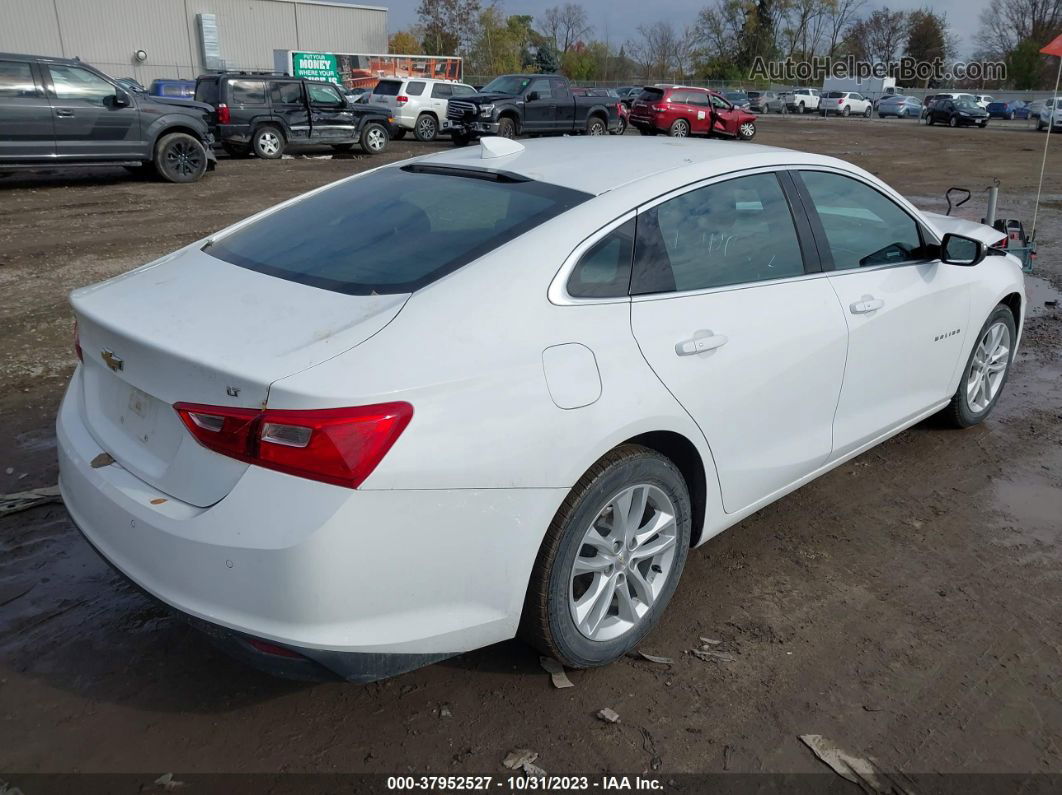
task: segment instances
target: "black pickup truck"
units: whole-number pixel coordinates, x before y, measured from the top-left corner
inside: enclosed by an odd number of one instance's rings
[[[607,98],[592,96],[574,96],[567,78],[558,75],[528,74],[501,75],[486,85],[479,93],[449,100],[447,112],[448,128],[455,146],[464,146],[478,137],[491,135],[511,138],[521,134],[558,134],[578,132],[594,135],[603,135],[619,128],[618,101],[612,102]]]

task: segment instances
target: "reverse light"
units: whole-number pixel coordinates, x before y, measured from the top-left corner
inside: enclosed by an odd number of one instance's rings
[[[413,415],[413,407],[404,401],[358,407],[306,410],[286,410],[219,407],[181,402],[174,406],[185,426],[198,442],[212,451],[249,463],[293,475],[356,489],[373,471],[407,426]]]
[[[222,124],[229,124],[231,119],[230,109],[224,102],[216,106],[217,123]]]

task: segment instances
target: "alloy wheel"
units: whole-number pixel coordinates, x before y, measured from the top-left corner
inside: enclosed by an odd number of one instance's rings
[[[572,619],[580,634],[594,641],[607,641],[620,637],[635,628],[650,610],[671,575],[678,546],[678,529],[675,506],[663,490],[647,482],[624,488],[606,503],[584,533],[570,576],[569,608]]]
[[[1009,365],[1011,341],[1010,329],[1002,322],[996,322],[986,330],[975,351],[966,384],[966,395],[970,410],[976,413],[985,412],[999,393]]]
[[[417,125],[417,129],[418,137],[423,141],[430,141],[434,139],[437,133],[437,127],[433,118],[429,116],[422,116]]]
[[[168,147],[165,153],[166,168],[175,175],[184,176],[192,176],[199,173],[202,166],[202,152],[200,147],[196,147],[191,142],[184,140],[177,140]]]
[[[383,150],[386,145],[386,139],[384,131],[378,127],[374,127],[366,133],[366,144],[370,151],[375,152],[379,152]]]
[[[742,138],[747,139],[754,137],[756,130],[755,124],[752,122],[745,122],[740,125],[739,130]]]
[[[258,147],[262,154],[269,156],[277,154],[280,149],[281,144],[279,136],[275,132],[267,131],[260,134],[258,140]]]

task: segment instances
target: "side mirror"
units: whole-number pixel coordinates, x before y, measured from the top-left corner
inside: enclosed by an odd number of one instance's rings
[[[115,107],[125,107],[129,105],[131,101],[129,94],[122,89],[116,89],[116,91],[113,100]]]
[[[530,91],[526,97],[526,101],[533,102],[539,100],[540,96],[537,91]]]
[[[941,261],[946,264],[965,266],[974,266],[981,262],[986,256],[986,246],[978,240],[949,233],[944,236],[941,246]]]

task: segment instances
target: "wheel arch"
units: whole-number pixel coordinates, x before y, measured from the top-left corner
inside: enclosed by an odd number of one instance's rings
[[[149,154],[153,158],[156,152],[159,142],[167,135],[175,133],[182,133],[190,135],[194,137],[202,143],[209,150],[205,140],[203,131],[188,123],[181,121],[174,121],[167,124],[163,124],[154,132]]]
[[[508,119],[513,122],[517,133],[519,133],[521,128],[521,118],[515,109],[511,108],[506,108],[500,112],[498,118],[499,122],[503,119]]]
[[[654,450],[670,460],[678,468],[684,479],[690,494],[691,506],[691,531],[690,548],[697,546],[703,536],[706,516],[707,490],[707,473],[702,456],[695,445],[685,435],[672,431],[650,431],[626,440],[620,444],[636,444]]]

